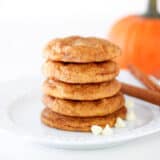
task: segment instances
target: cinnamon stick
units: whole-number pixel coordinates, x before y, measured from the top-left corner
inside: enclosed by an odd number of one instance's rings
[[[130,73],[134,74],[132,75],[134,76],[142,83],[149,89],[159,92],[160,92],[160,85],[159,85],[151,79],[150,80],[149,76],[144,73],[136,67],[132,65],[128,65],[128,70],[129,68]]]
[[[157,92],[152,90],[145,89],[131,85],[130,85],[126,83],[121,82],[122,86],[121,91],[126,94],[132,96],[136,97],[151,103],[160,106],[160,93]]]

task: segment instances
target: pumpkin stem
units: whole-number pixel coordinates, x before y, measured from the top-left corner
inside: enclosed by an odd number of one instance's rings
[[[153,18],[157,18],[160,17],[160,16],[157,9],[157,0],[149,0],[148,3],[148,8],[146,14],[144,16]]]

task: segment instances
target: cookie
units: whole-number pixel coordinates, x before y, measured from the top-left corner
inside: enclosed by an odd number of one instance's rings
[[[124,106],[124,98],[122,94],[118,94],[110,98],[106,98],[93,101],[78,101],[66,100],[52,97],[44,95],[43,100],[44,105],[51,109],[53,111],[60,114],[68,116],[81,117],[89,117],[100,116],[104,116],[112,113],[118,110]]]
[[[88,37],[72,36],[70,37],[62,38],[51,40],[46,46],[44,50],[44,56],[48,59],[55,61],[72,62],[80,63],[99,62],[106,61],[114,58],[120,55],[121,52],[119,47],[108,41],[107,40],[93,37]]]
[[[96,63],[77,64],[73,63],[64,63],[49,61],[48,61],[44,63],[43,68],[43,72],[46,77],[50,78],[54,78],[61,81],[69,83],[96,83],[100,82],[109,81],[113,79],[118,75],[119,71],[119,67],[116,63],[116,62],[111,61]]]
[[[70,84],[58,81],[53,79],[48,79],[50,80],[46,80],[43,84],[43,88],[42,86],[43,92],[44,94],[49,95],[55,97],[67,99],[76,100],[94,100],[103,98],[110,97],[118,93],[121,87],[121,85],[117,80],[113,80],[108,82],[97,83],[91,84]]]
[[[42,111],[41,118],[42,123],[50,127],[59,129],[63,130],[72,131],[80,131],[87,132],[91,131],[91,126],[94,125],[98,125],[102,127],[103,127],[107,124],[108,124],[112,127],[114,126],[118,117],[125,119],[126,115],[126,111],[127,113],[125,106],[117,111],[109,115],[100,117],[87,117],[85,118],[65,116],[52,111],[48,108],[46,108]]]

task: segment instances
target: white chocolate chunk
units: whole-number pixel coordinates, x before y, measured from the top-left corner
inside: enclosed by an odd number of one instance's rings
[[[116,121],[115,127],[118,128],[124,128],[126,125],[125,121],[119,117],[118,117]]]
[[[102,133],[102,135],[109,136],[113,134],[113,129],[107,124],[103,130]]]
[[[132,110],[133,111],[128,111],[127,113],[126,120],[130,121],[134,121],[136,118],[135,112]]]
[[[97,125],[92,125],[91,130],[94,135],[100,135],[101,134],[103,129],[101,129],[103,128]]]
[[[133,108],[134,104],[135,103],[131,100],[126,99],[125,104],[125,105],[127,109]]]

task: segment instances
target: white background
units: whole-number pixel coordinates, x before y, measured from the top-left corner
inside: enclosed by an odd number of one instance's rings
[[[3,81],[10,79],[15,79],[18,77],[29,75],[40,74],[40,70],[42,62],[42,49],[48,40],[57,37],[61,37],[69,35],[97,36],[106,38],[110,28],[113,23],[118,19],[128,14],[143,13],[146,7],[146,0],[78,0],[13,0],[0,0],[0,76],[0,80]]]
[[[143,13],[146,7],[146,0],[69,0],[0,0],[0,81],[12,80],[24,76],[29,76],[41,74],[42,54],[42,49],[46,42],[52,38],[76,34],[77,35],[106,37],[110,27],[119,18],[129,14],[139,13]],[[7,135],[1,134],[0,137],[0,159],[46,159],[56,159],[54,160],[63,159],[69,160],[84,159],[116,159],[121,160],[136,159],[159,159],[159,150],[160,146],[159,141],[160,137],[159,134],[139,140],[120,146],[109,149],[94,151],[72,151],[56,150],[51,148],[25,143]]]

